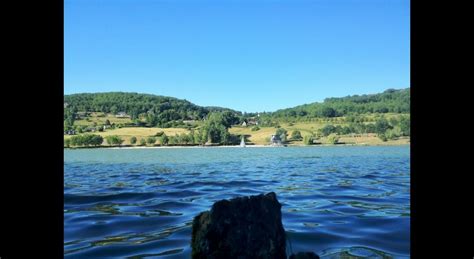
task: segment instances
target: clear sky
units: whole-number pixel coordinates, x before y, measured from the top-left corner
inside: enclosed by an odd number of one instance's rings
[[[64,41],[64,93],[101,92],[115,91],[148,93],[182,98],[203,106],[220,106],[248,112],[270,111],[322,100],[327,97],[333,97],[381,92],[389,88],[405,88],[410,86],[410,18],[409,1],[398,0],[176,0],[65,0]]]

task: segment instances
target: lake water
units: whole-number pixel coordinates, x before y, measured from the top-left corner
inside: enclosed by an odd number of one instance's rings
[[[246,195],[275,192],[282,206],[283,225],[288,235],[287,252],[313,251],[325,258],[409,258],[410,251],[410,146],[375,147],[347,146],[328,146],[324,147],[247,148],[105,149],[64,150],[64,257],[127,257],[190,258],[191,221],[201,211],[208,210],[215,201]]]

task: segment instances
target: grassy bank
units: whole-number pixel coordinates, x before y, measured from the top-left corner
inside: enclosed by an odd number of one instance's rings
[[[107,130],[103,132],[92,132],[105,138],[106,136],[116,135],[120,137],[124,140],[123,145],[130,146],[130,138],[133,136],[137,138],[137,144],[140,143],[140,139],[145,139],[150,136],[154,136],[157,132],[163,132],[169,136],[173,136],[177,134],[188,133],[191,131],[181,128],[157,128],[135,127],[130,127],[128,128],[120,128]],[[270,136],[275,133],[276,129],[275,127],[260,127],[260,129],[256,131],[252,131],[252,127],[235,126],[229,129],[229,133],[236,135],[246,135],[247,144],[254,145],[268,145]],[[342,143],[354,145],[403,145],[411,143],[409,137],[401,137],[396,140],[389,140],[385,142],[378,138],[376,134],[363,134],[359,135],[341,135],[339,141]],[[302,137],[313,134],[317,130],[325,125],[325,123],[313,123],[298,123],[292,124],[284,123],[280,125],[287,130],[289,135],[295,130],[300,130]],[[288,145],[304,145],[302,141],[289,141]],[[328,144],[327,138],[323,137],[316,142],[323,144]],[[68,135],[64,135],[65,140],[73,136]],[[104,141],[103,146],[108,146]]]

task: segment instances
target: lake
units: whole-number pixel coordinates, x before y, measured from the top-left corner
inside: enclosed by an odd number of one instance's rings
[[[84,149],[64,150],[64,257],[127,257],[190,258],[191,221],[198,213],[209,209],[215,201],[246,195],[275,192],[282,206],[283,225],[287,234],[287,252],[314,251],[323,258],[359,258],[410,258],[410,146],[313,146],[312,147],[208,148]]]

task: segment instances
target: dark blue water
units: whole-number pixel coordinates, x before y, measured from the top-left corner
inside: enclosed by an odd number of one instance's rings
[[[287,251],[313,251],[325,258],[407,258],[410,253],[410,166],[409,146],[377,147],[330,147],[240,148],[118,149],[65,150],[64,172],[64,257],[127,257],[190,258],[191,222],[193,217],[202,211],[208,210],[215,201],[243,195],[253,195],[274,191],[282,205],[283,224],[288,236]]]

